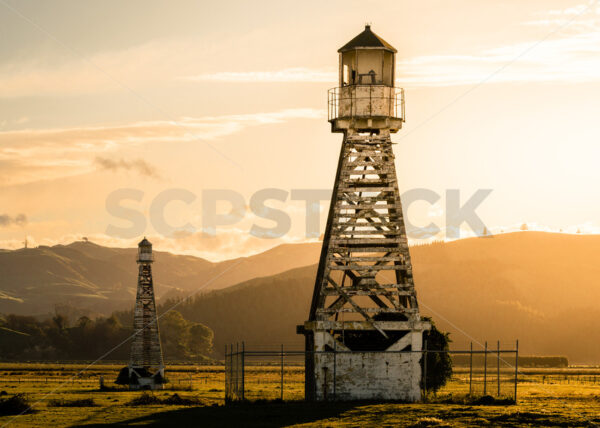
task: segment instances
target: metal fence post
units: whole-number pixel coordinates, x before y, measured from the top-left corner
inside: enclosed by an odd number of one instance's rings
[[[241,396],[242,402],[245,398],[245,344],[243,341],[242,344],[241,365]]]
[[[227,347],[225,344],[224,364],[225,362],[225,392],[224,390],[225,396],[225,400],[227,403],[228,399],[228,370],[227,351]]]
[[[424,340],[423,363],[424,370],[423,378],[424,376],[423,383],[424,397],[427,398],[427,340]]]
[[[473,345],[471,341],[470,346],[470,363],[469,382],[469,396],[473,395],[472,394],[472,387],[473,367]]]
[[[517,393],[518,373],[518,358],[519,342],[517,338],[516,342],[515,357],[515,369],[514,390],[514,398],[515,404],[517,401]]]
[[[485,342],[484,355],[484,378],[483,395],[486,395],[487,389],[487,383],[486,385],[487,377],[487,341]]]
[[[498,340],[496,352],[485,341],[483,353],[484,354],[483,385],[482,392],[478,388],[479,376],[475,371],[475,356],[482,352],[473,349],[473,343],[465,350],[447,351],[449,355],[462,354],[469,354],[468,393],[470,397],[481,394],[510,397],[510,386],[502,386],[503,381],[509,382],[509,375],[502,375],[501,362],[502,353],[511,353],[515,354],[514,389],[515,403],[518,392],[518,357],[519,347],[517,339],[515,349],[501,348]],[[306,361],[306,356],[318,352],[325,356],[332,355],[333,360],[325,359],[323,370],[323,399],[337,400],[337,342],[334,342],[332,347],[322,351],[306,351],[304,353],[291,350],[286,353],[284,344],[280,344],[280,350],[262,351],[249,351],[250,357],[268,357],[270,364],[276,363],[279,355],[280,376],[279,377],[280,393],[276,394],[277,379],[275,384],[266,379],[258,380],[259,384],[265,383],[271,387],[259,390],[259,396],[265,399],[264,392],[268,393],[272,400],[275,397],[283,402],[285,395],[285,358],[304,354]],[[233,343],[225,346],[224,391],[226,403],[246,400],[245,381],[246,356],[245,342],[238,342],[234,351]],[[429,396],[428,373],[430,369],[428,358],[431,353],[435,358],[436,354],[444,351],[429,348],[428,340],[424,339],[421,350],[416,350],[411,352],[421,353],[421,380],[420,385],[422,401],[426,402]],[[496,354],[496,385],[494,385],[494,373],[490,372],[491,390],[487,390],[487,371],[488,355]],[[576,382],[598,382],[600,376],[577,377]],[[194,374],[189,374],[190,389],[194,388]],[[184,375],[175,382],[182,384],[187,383]],[[454,377],[453,381],[466,383],[467,379]],[[255,390],[251,387],[250,398],[255,399]],[[290,393],[296,394],[295,379],[293,379],[294,387],[292,392],[288,391],[288,398]],[[398,351],[390,351],[389,357],[395,356]],[[379,353],[375,351],[365,351],[364,354]],[[257,373],[251,370],[252,380]],[[204,376],[204,383],[207,383],[208,376]],[[494,368],[492,359],[490,368]],[[339,351],[344,356],[345,350]],[[198,382],[202,383],[202,375]],[[414,353],[411,358],[417,358]],[[84,382],[81,378],[77,382]],[[259,375],[264,372],[259,370]],[[73,383],[75,378],[70,378]],[[17,383],[21,380],[16,378]],[[43,381],[49,382],[47,378]],[[343,357],[342,362],[346,361]],[[256,383],[255,379],[252,384]]]
[[[497,393],[498,397],[499,397],[501,393],[500,376],[500,343],[501,342],[497,341]]]
[[[235,381],[234,388],[235,399],[238,400],[239,398],[239,367],[239,361],[238,359],[239,357],[236,351],[234,354],[233,348],[233,344],[231,344],[232,362],[232,364],[235,359],[235,365],[232,366],[235,367],[234,380]]]
[[[283,398],[284,392],[283,393],[284,386],[284,346],[282,343],[281,348],[281,385],[280,398],[283,402]]]

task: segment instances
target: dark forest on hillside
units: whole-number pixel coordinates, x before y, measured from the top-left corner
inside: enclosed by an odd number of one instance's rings
[[[564,355],[574,364],[597,364],[600,360],[600,342],[589,341],[589,331],[600,330],[600,309],[593,305],[600,297],[598,282],[600,267],[596,260],[600,247],[600,236],[558,234],[534,232],[519,232],[478,239],[469,239],[410,247],[416,287],[421,313],[434,319],[441,330],[451,332],[453,349],[468,349],[470,343],[501,341],[506,348],[519,339],[523,355]],[[213,358],[222,358],[225,345],[243,341],[249,346],[278,348],[282,344],[289,349],[304,349],[303,338],[296,334],[296,326],[307,319],[315,278],[316,264],[300,267],[272,275],[276,264],[291,265],[290,259],[305,251],[317,262],[314,243],[280,247],[247,259],[249,264],[257,256],[261,265],[273,265],[264,275],[216,290],[189,288],[179,295],[157,300],[159,314],[173,307],[188,321],[203,324],[214,332]],[[50,315],[36,316],[43,334],[40,340],[27,339],[2,329],[2,343],[28,343],[28,355],[65,355],[72,345],[76,340],[78,321],[90,304],[79,306],[54,307],[53,313],[66,314],[73,337],[65,338],[65,332],[58,333]],[[179,271],[177,278],[190,278],[199,263],[194,257],[169,255],[156,262],[153,267],[158,280],[167,273]],[[58,299],[68,300],[68,292],[62,298],[55,281],[59,275],[51,264],[42,264],[47,269],[46,278],[36,277],[38,286],[52,291]],[[132,325],[131,310],[114,313],[121,327],[102,327],[100,337],[121,338],[119,331]],[[77,255],[84,251],[93,260],[106,259],[111,250],[83,244],[77,246]],[[220,271],[205,271],[196,281],[186,281],[186,287],[205,283]],[[63,246],[53,251],[64,251],[61,261],[74,269],[80,265],[69,258]],[[5,352],[12,352],[12,345],[0,345],[1,358],[7,358]],[[258,271],[241,265],[238,274]],[[134,295],[130,292],[127,307],[133,307]],[[135,268],[131,273],[131,290],[135,285]],[[178,358],[187,352],[171,351]],[[193,294],[179,304],[181,297]],[[108,346],[98,346],[104,353]],[[86,278],[83,269],[78,275]],[[192,349],[187,354],[196,355]]]
[[[133,333],[130,322],[122,323],[120,317],[116,315],[106,318],[101,317],[94,320],[87,317],[82,317],[72,324],[68,318],[59,314],[48,320],[40,321],[33,317],[16,315],[8,315],[0,321],[0,359],[7,360],[34,361],[61,361],[94,360],[103,356],[107,360],[128,360],[130,351],[130,339]],[[162,347],[165,360],[178,361],[194,360],[203,362],[212,350],[213,333],[211,329],[201,324],[185,320],[178,311],[170,311],[161,318],[160,325],[162,336]]]

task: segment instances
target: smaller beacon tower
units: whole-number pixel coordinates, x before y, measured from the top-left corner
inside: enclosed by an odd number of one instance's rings
[[[158,326],[151,266],[153,262],[152,245],[145,237],[138,245],[138,254],[137,261],[139,269],[137,291],[134,318],[134,336],[131,349],[131,359],[128,367],[129,373],[129,389],[161,389],[164,382],[164,366]]]

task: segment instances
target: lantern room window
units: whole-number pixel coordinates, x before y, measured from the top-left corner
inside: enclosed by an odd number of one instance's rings
[[[394,68],[395,54],[396,50],[370,30],[370,26],[366,26],[364,31],[339,50],[340,54],[340,86],[363,85],[382,85],[394,87]]]

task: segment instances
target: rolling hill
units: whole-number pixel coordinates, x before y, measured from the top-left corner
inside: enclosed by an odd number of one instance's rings
[[[53,313],[56,305],[66,308],[81,308],[92,314],[110,314],[113,310],[126,309],[133,305],[137,282],[136,249],[113,248],[105,247],[89,242],[80,241],[67,245],[47,246],[9,251],[0,251],[0,313],[14,313],[26,315]],[[156,252],[153,273],[157,297],[181,296],[197,290],[202,291],[226,287],[251,278],[276,274],[297,267],[312,264],[318,257],[320,243],[296,245],[285,244],[256,255],[215,263],[196,257],[170,254],[166,252]]]
[[[498,339],[505,348],[513,347],[515,339],[519,339],[521,353],[531,355],[567,355],[575,363],[600,363],[600,343],[594,337],[600,329],[600,264],[596,261],[600,249],[600,236],[569,235],[532,232],[521,232],[486,238],[477,238],[413,247],[411,251],[419,300],[422,313],[432,317],[440,328],[451,333],[454,349],[465,349],[472,340],[475,346],[487,340],[494,348]],[[235,286],[203,295],[176,308],[187,318],[210,326],[215,331],[215,348],[220,354],[226,344],[243,341],[250,347],[278,349],[280,344],[301,350],[303,339],[295,334],[295,327],[307,318],[316,269],[314,265],[295,269],[265,278],[256,278]]]
[[[597,260],[600,249],[600,236],[556,234],[537,232],[518,232],[486,238],[476,238],[412,247],[411,252],[418,296],[422,313],[433,317],[439,327],[452,333],[453,347],[465,349],[471,340],[476,344],[488,340],[493,347],[498,339],[506,348],[519,338],[522,354],[565,355],[574,363],[600,363],[600,343],[595,338],[600,328],[600,265]],[[280,344],[298,349],[303,346],[302,337],[295,335],[295,327],[306,319],[313,287],[320,244],[297,244],[280,246],[257,256],[215,263],[193,257],[156,253],[155,278],[158,296],[175,296],[174,290],[195,290],[210,279],[222,274],[196,297],[179,305],[177,309],[188,319],[206,324],[214,330],[216,354],[221,354],[226,344],[244,340],[248,346],[278,348]],[[78,242],[71,245],[0,252],[0,311],[27,314],[48,313],[57,303],[90,308],[103,313],[132,306],[136,277],[134,249],[105,248],[89,243]]]

